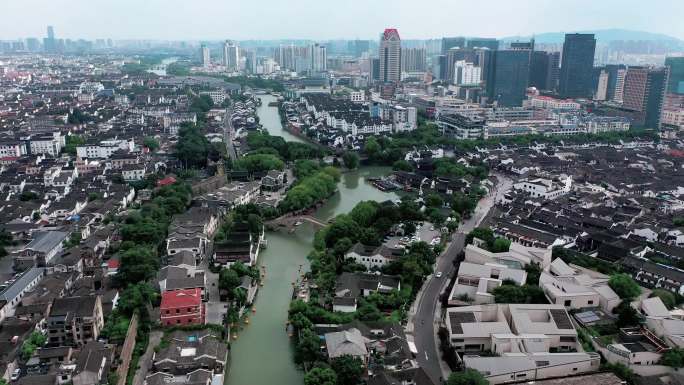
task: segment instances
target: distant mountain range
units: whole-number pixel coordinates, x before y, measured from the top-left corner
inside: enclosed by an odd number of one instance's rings
[[[653,33],[641,31],[622,29],[602,29],[604,30],[570,31],[566,33],[591,33],[595,34],[596,38],[599,43],[609,43],[613,41],[655,41],[684,44],[684,41],[674,37],[663,34]],[[534,35],[535,42],[545,44],[563,43],[566,32],[549,32]],[[528,40],[533,36],[513,36],[503,38],[504,41]]]

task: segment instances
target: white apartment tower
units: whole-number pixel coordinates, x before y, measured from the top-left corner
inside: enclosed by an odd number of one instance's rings
[[[237,44],[231,41],[225,41],[223,48],[223,63],[227,71],[239,71],[239,48]]]
[[[379,48],[380,70],[380,81],[387,83],[398,83],[401,79],[401,41],[397,29],[386,29],[382,35]]]
[[[617,72],[616,82],[614,96],[614,101],[618,102],[622,102],[623,100],[625,82],[626,72],[627,74],[627,69],[619,69]]]
[[[211,62],[210,61],[210,50],[206,45],[202,45],[201,48],[202,65],[205,67],[209,67]]]
[[[312,71],[317,72],[323,72],[327,70],[327,56],[326,47],[317,43],[311,45],[310,48],[311,67]]]
[[[465,61],[462,60],[455,63],[454,72],[454,84],[459,85],[479,85],[481,80],[481,68]]]

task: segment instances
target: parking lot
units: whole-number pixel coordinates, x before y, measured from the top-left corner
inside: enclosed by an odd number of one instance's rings
[[[428,222],[418,222],[416,225],[416,231],[414,235],[410,236],[394,236],[388,237],[385,243],[388,247],[395,248],[404,248],[412,243],[422,241],[432,245],[439,243],[441,241],[439,228],[433,227],[435,226]]]

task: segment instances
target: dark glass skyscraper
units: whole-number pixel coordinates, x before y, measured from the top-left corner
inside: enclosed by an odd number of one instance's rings
[[[614,64],[610,64],[605,66],[605,70],[608,74],[607,96],[607,100],[614,100],[616,92],[618,77],[618,70],[625,70],[627,67],[621,64],[618,65]]]
[[[466,44],[464,37],[444,37],[442,39],[441,54],[446,55],[448,51],[452,48],[465,48]]]
[[[566,34],[562,54],[562,62],[560,72],[560,93],[563,97],[576,98],[591,98],[593,93],[592,86],[592,73],[596,43],[596,41],[593,34]]]
[[[557,52],[552,52],[536,51],[532,53],[530,68],[530,74],[529,85],[535,87],[540,90],[555,90],[557,86],[559,71],[559,62],[560,54]]]
[[[680,94],[684,94],[684,57],[667,57],[665,60],[665,66],[669,68],[669,78],[667,92]]]
[[[479,48],[487,48],[491,50],[497,50],[499,46],[499,41],[494,38],[469,38],[466,43],[466,48],[472,48],[470,49]]]
[[[488,80],[488,95],[491,101],[497,101],[499,106],[521,106],[525,96],[526,89],[528,85],[530,66],[530,59],[531,51],[527,50],[500,50],[492,52],[492,66],[490,72],[491,76]]]

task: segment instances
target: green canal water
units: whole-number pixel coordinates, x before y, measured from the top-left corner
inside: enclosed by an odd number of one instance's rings
[[[255,303],[256,313],[250,315],[250,323],[239,332],[239,338],[232,343],[232,361],[226,384],[231,385],[303,385],[303,374],[294,364],[292,346],[286,332],[287,313],[292,293],[292,284],[301,272],[308,270],[307,256],[311,250],[314,233],[313,227],[307,222],[298,227],[294,234],[271,232],[266,234],[268,247],[260,253],[259,264],[265,267],[266,274],[264,285],[260,289]],[[348,212],[361,200],[398,200],[397,194],[380,192],[367,182],[365,178],[386,175],[390,168],[380,167],[364,167],[359,170],[344,174],[338,186],[339,191],[324,204],[313,216],[325,221],[339,214]],[[282,129],[276,107],[268,107],[268,103],[274,97],[262,95],[263,104],[258,111],[261,123],[274,135],[282,136],[289,140],[294,137]]]

